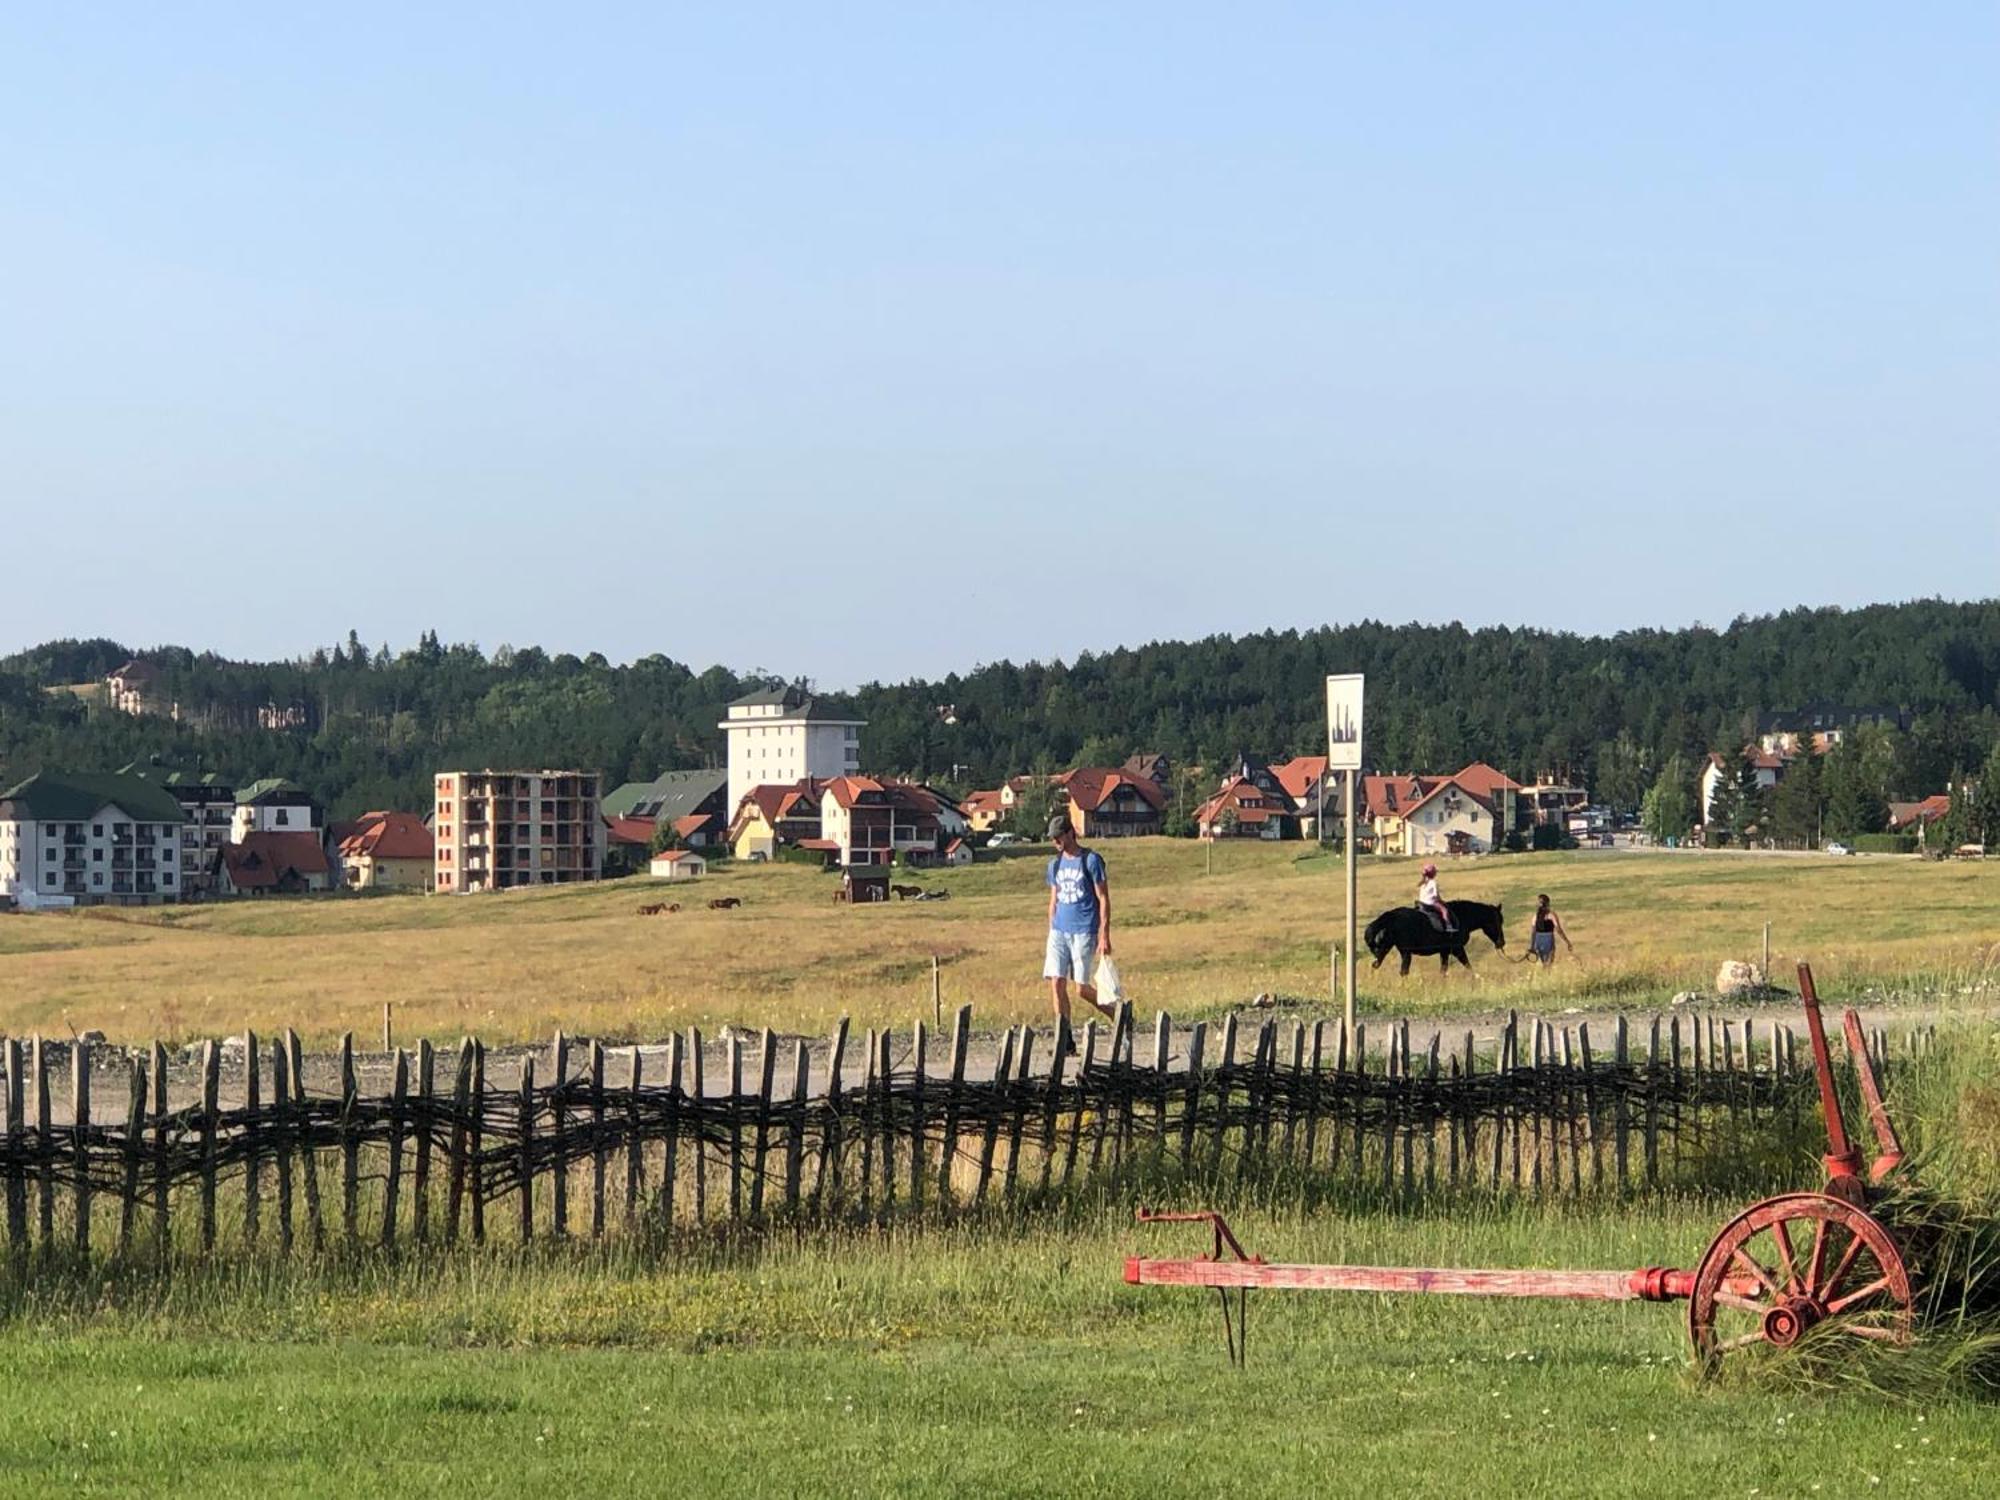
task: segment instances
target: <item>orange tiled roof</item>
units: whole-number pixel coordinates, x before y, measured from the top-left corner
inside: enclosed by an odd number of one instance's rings
[[[370,811],[345,828],[337,846],[342,856],[347,858],[430,859],[434,856],[434,837],[417,814],[389,811]]]

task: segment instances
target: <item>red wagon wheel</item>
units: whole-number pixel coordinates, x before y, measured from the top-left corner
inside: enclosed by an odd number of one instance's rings
[[[1891,1234],[1866,1211],[1840,1199],[1814,1192],[1780,1196],[1757,1204],[1723,1227],[1696,1269],[1689,1309],[1689,1328],[1698,1361],[1708,1369],[1729,1351],[1763,1345],[1787,1349],[1822,1322],[1858,1338],[1899,1342],[1909,1339],[1913,1324],[1912,1290],[1907,1266]]]

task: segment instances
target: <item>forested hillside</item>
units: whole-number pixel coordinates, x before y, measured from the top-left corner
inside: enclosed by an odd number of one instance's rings
[[[2000,737],[2000,602],[1923,601],[1851,611],[1801,609],[1729,626],[1589,637],[1532,629],[1368,624],[1150,645],[1081,656],[1071,663],[993,664],[935,682],[871,683],[848,696],[866,719],[864,764],[968,787],[1032,767],[1119,761],[1134,750],[1164,751],[1182,763],[1216,763],[1240,749],[1277,757],[1323,745],[1322,677],[1336,670],[1369,674],[1368,759],[1381,769],[1447,770],[1477,756],[1525,778],[1548,770],[1585,778],[1605,799],[1631,806],[1667,760],[1742,742],[1757,713],[1819,700],[1907,708],[1918,716],[1912,734],[1899,737],[1882,794],[1910,797],[1940,789],[1953,770],[1977,768]],[[434,633],[402,652],[368,648],[355,635],[305,661],[260,664],[105,640],[54,642],[0,661],[0,785],[47,764],[101,770],[154,754],[237,776],[289,775],[322,794],[340,815],[374,805],[426,806],[431,769],[448,765],[576,765],[601,768],[612,781],[715,761],[722,746],[715,726],[728,699],[764,682],[715,666],[699,672],[659,654],[617,667],[601,658],[441,643]],[[181,722],[119,714],[59,686],[97,680],[137,651],[160,668],[162,697],[181,705]],[[258,708],[299,704],[306,723],[276,732],[255,727]]]

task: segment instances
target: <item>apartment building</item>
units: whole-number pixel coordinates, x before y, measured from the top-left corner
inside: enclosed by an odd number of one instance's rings
[[[231,780],[218,775],[179,768],[155,760],[134,763],[122,768],[120,774],[136,776],[162,788],[179,804],[185,820],[179,832],[180,868],[179,894],[185,900],[211,892],[222,847],[231,841],[231,830],[236,807],[236,788]]]
[[[602,872],[606,838],[601,816],[601,778],[597,773],[568,770],[494,770],[438,772],[434,782],[434,890],[445,895],[523,886],[597,880]]]
[[[857,773],[859,765],[859,731],[866,721],[848,718],[795,687],[757,691],[729,703],[725,720],[718,725],[727,735],[728,786],[726,806],[733,811],[754,788],[765,785],[790,785],[807,778],[828,780]]]
[[[182,808],[165,790],[138,777],[119,774],[63,774],[44,771],[0,794],[0,896],[25,909],[85,905],[146,905],[180,899]]]
[[[325,807],[300,786],[283,778],[265,778],[238,791],[231,826],[231,843],[241,843],[252,833],[313,833],[323,840],[326,832]]]

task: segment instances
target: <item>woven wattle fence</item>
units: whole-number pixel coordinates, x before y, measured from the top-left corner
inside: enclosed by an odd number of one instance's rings
[[[559,1036],[546,1048],[491,1054],[473,1038],[441,1057],[426,1043],[370,1063],[388,1082],[364,1093],[350,1037],[327,1067],[333,1086],[309,1090],[298,1038],[201,1043],[176,1083],[168,1054],[5,1040],[0,1171],[7,1253],[19,1265],[87,1255],[144,1256],[221,1245],[299,1252],[342,1246],[580,1237],[780,1220],[854,1223],[1019,1203],[1140,1169],[1243,1176],[1291,1165],[1402,1194],[1473,1189],[1545,1193],[1617,1191],[1675,1180],[1709,1133],[1812,1112],[1814,1085],[1788,1025],[1697,1015],[1559,1025],[1511,1018],[1485,1046],[1433,1037],[1413,1053],[1408,1022],[1363,1026],[1229,1018],[1178,1028],[1163,1014],[1140,1037],[1128,1010],[1061,1047],[1054,1032],[1018,1026],[974,1048],[968,1007],[945,1038],[837,1028],[829,1039],[674,1036],[663,1046],[608,1048]]]

